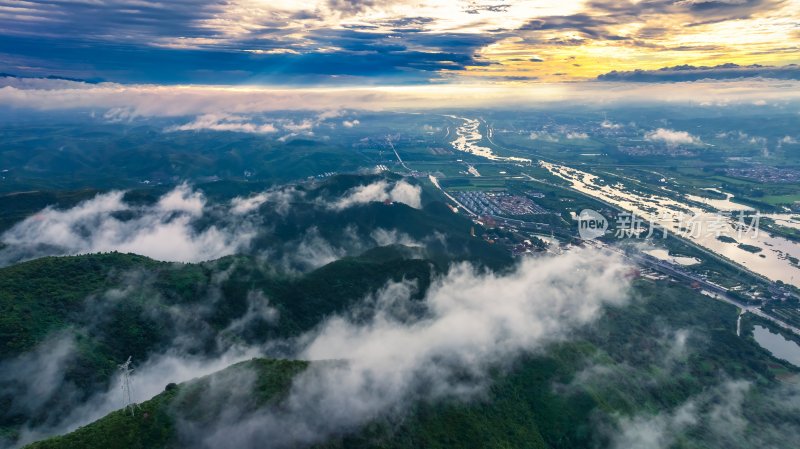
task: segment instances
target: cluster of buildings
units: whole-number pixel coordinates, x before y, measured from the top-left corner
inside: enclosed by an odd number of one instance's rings
[[[800,182],[800,170],[781,168],[763,165],[754,165],[744,168],[731,168],[725,169],[726,175],[734,177],[743,178],[765,183],[796,183]]]
[[[640,144],[638,145],[621,145],[617,148],[620,152],[629,156],[641,157],[650,156],[666,156],[675,157],[682,156],[691,157],[696,155],[696,153],[690,150],[680,146],[675,146],[648,144]]]
[[[515,216],[547,214],[549,211],[540,206],[525,196],[515,195],[505,192],[461,191],[453,193],[460,203],[473,212],[479,215],[497,216],[495,215]]]
[[[540,252],[547,251],[549,243],[542,238],[514,227],[495,223],[478,222],[488,227],[488,231],[482,235],[483,239],[491,244],[504,247],[514,256],[522,256]]]

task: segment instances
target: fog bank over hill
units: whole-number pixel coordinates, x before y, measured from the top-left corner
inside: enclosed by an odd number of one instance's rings
[[[295,379],[284,407],[244,416],[236,411],[236,403],[227,404],[232,421],[222,420],[210,429],[187,428],[183,434],[209,448],[232,444],[237,447],[258,447],[267,440],[275,447],[296,447],[321,442],[331,435],[346,433],[387,414],[402,416],[415,402],[448,399],[472,400],[489,387],[489,369],[510,365],[518,355],[542,350],[548,344],[569,339],[571,331],[598,318],[605,305],[621,305],[627,301],[626,266],[615,256],[592,250],[574,250],[563,255],[523,260],[513,271],[503,274],[477,271],[469,265],[457,265],[430,287],[421,302],[411,300],[416,286],[410,282],[390,283],[349,313],[329,318],[314,331],[298,338],[302,348],[299,358],[311,360],[339,360],[343,362],[315,365]]]

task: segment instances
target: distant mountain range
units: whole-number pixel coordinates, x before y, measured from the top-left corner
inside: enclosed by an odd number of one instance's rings
[[[68,77],[56,75],[38,76],[27,76],[11,74],[11,73],[0,72],[0,78],[5,77],[15,78],[22,79],[38,79],[59,80],[66,81],[79,82],[91,84],[98,84],[106,81],[102,78],[89,78],[87,79]]]
[[[652,70],[614,71],[600,75],[596,78],[601,81],[634,82],[669,82],[696,81],[706,79],[713,79],[720,80],[746,78],[762,78],[788,80],[800,80],[800,66],[793,64],[782,66],[776,66],[754,65],[742,66],[732,63],[727,63],[715,66],[702,66],[680,65]]]

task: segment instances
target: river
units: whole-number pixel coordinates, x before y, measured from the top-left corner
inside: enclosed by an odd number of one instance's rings
[[[669,232],[684,237],[713,252],[738,263],[757,273],[775,281],[780,280],[800,288],[800,267],[792,263],[791,257],[800,259],[800,245],[779,236],[773,236],[754,225],[751,229],[746,226],[738,227],[737,213],[726,217],[689,203],[702,197],[687,196],[675,191],[662,187],[663,194],[650,194],[633,191],[623,183],[607,184],[598,176],[566,166],[545,162],[539,163],[555,175],[570,182],[573,189],[633,213],[647,222],[652,221]],[[717,236],[723,236],[737,240],[733,242],[720,241]],[[738,244],[746,244],[759,252],[753,252],[743,248]],[[739,206],[730,201],[730,197],[725,201],[724,206]],[[703,203],[714,207],[713,199]],[[764,217],[784,218],[784,214]]]
[[[684,237],[714,253],[740,264],[752,271],[774,281],[782,281],[800,288],[800,267],[791,261],[800,259],[800,246],[790,240],[759,230],[758,225],[748,226],[734,213],[724,216],[716,211],[753,211],[748,207],[740,205],[732,201],[733,196],[717,189],[710,189],[727,197],[723,200],[683,194],[662,186],[659,194],[637,192],[620,182],[612,185],[603,181],[599,176],[559,164],[540,161],[540,165],[556,176],[570,182],[573,189],[626,210],[647,222],[653,222],[670,233]],[[492,149],[479,144],[482,140],[480,120],[447,115],[464,123],[456,129],[456,138],[451,143],[456,150],[473,154],[493,161],[520,162],[530,163],[530,159],[515,157],[506,157],[495,154]],[[774,219],[783,225],[800,227],[800,222],[787,214],[763,215]],[[729,241],[720,240],[721,236]]]
[[[499,161],[523,163],[527,164],[531,163],[531,159],[516,157],[506,157],[495,154],[492,149],[479,144],[483,137],[480,131],[480,121],[477,119],[472,119],[451,115],[447,115],[447,117],[463,121],[462,125],[456,128],[456,137],[450,144],[458,151],[465,152],[494,161]]]

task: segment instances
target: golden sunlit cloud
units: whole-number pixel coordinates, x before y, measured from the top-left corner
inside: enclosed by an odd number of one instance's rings
[[[800,5],[796,2],[760,2],[749,1],[714,2],[698,1],[660,2],[661,8],[640,6],[646,2],[593,2],[579,13],[569,16],[535,18],[516,33],[482,48],[477,52],[481,60],[490,64],[468,67],[467,76],[479,78],[558,80],[575,80],[591,78],[610,71],[649,70],[676,65],[712,66],[725,63],[779,65],[800,63],[800,40],[797,35],[797,23],[800,16]],[[626,4],[636,14],[623,14]],[[711,4],[716,4],[718,11],[714,10]]]
[[[422,33],[495,33],[496,40],[476,50],[475,55],[482,64],[469,66],[464,74],[468,79],[525,80],[573,80],[590,78],[614,70],[655,69],[678,64],[713,65],[728,63],[781,65],[799,62],[797,24],[800,19],[800,5],[794,1],[722,0],[631,1],[583,1],[455,2],[442,0],[369,2],[335,1],[320,2],[312,8],[301,2],[249,0],[239,0],[206,24],[224,36],[236,36],[256,30],[265,15],[289,20],[289,26],[307,31],[317,29],[346,29],[353,26],[369,27],[372,32],[386,32],[396,28],[399,20],[424,17],[417,25]],[[313,17],[304,16],[295,23],[290,22],[299,12],[314,10]]]

